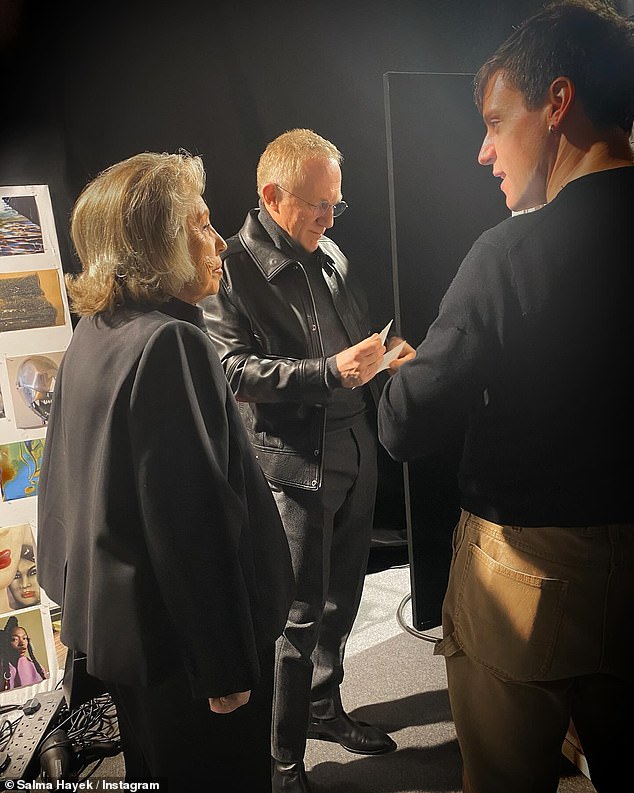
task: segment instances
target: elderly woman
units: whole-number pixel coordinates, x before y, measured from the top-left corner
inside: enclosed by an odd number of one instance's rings
[[[197,300],[217,292],[222,272],[219,255],[226,245],[213,227],[203,197],[205,176],[201,159],[185,154],[142,153],[110,167],[84,188],[72,212],[71,235],[84,271],[66,282],[74,311],[81,316],[59,371],[49,423],[39,494],[39,570],[42,587],[63,609],[61,637],[65,646],[85,655],[87,672],[105,683],[117,706],[128,778],[169,778],[182,791],[221,772],[228,780],[223,790],[270,790],[269,739],[273,646],[285,623],[292,581],[288,547],[270,491],[253,456],[215,349],[202,329]],[[198,558],[199,575],[193,588],[189,574],[192,553]]]

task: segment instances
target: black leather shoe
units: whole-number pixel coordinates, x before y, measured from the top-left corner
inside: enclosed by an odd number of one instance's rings
[[[366,755],[377,755],[387,753],[396,750],[396,744],[390,736],[376,727],[352,719],[345,712],[336,718],[324,720],[311,719],[306,737],[336,742],[349,752]]]
[[[311,793],[311,789],[308,782],[303,762],[291,763],[284,763],[274,760],[272,780],[272,793]]]

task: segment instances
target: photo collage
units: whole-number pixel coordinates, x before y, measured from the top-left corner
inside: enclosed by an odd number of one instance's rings
[[[23,703],[38,692],[54,690],[60,676],[51,617],[58,610],[40,586],[37,575],[37,499],[41,461],[46,439],[46,430],[58,368],[72,334],[72,329],[49,191],[46,185],[0,187],[0,706]]]

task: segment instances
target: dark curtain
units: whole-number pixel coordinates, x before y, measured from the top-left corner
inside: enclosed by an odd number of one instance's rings
[[[181,147],[202,156],[208,173],[206,196],[216,228],[227,237],[238,230],[248,209],[257,204],[255,173],[259,154],[272,138],[292,127],[309,127],[333,141],[343,153],[343,191],[350,208],[330,233],[346,253],[368,292],[374,327],[381,328],[394,316],[383,81],[387,71],[474,72],[519,21],[541,5],[533,0],[392,0],[361,2],[354,0],[281,0],[255,3],[177,0],[167,3],[133,0],[105,3],[37,3],[26,0],[7,0],[0,4],[0,40],[4,90],[0,140],[0,185],[49,184],[64,270],[78,270],[67,233],[71,206],[84,184],[106,166],[144,150],[174,151]],[[402,470],[381,451],[377,519],[382,528],[405,530]],[[413,158],[430,156],[426,135],[431,108],[423,109],[409,132]],[[447,140],[448,161],[462,136]],[[441,172],[449,163],[440,161],[435,165]],[[416,347],[422,335],[408,340]],[[491,178],[489,190],[498,189]]]
[[[71,2],[52,4],[14,0],[4,3],[0,12],[4,98],[0,160],[0,184],[49,183],[66,270],[77,269],[66,238],[69,211],[81,187],[105,166],[143,150],[175,151],[179,146],[202,156],[208,172],[207,198],[217,227],[227,237],[238,229],[247,210],[256,204],[255,171],[258,157],[267,142],[288,128],[306,125],[333,141],[344,154],[344,195],[351,208],[331,232],[364,278],[378,328],[393,316],[391,281],[385,126],[382,78],[386,70],[473,72],[520,19],[541,4],[533,2],[438,0],[386,0],[382,2],[283,0],[256,3],[177,0],[169,4],[139,1],[88,4]],[[411,136],[419,141],[417,156],[426,157],[424,116]]]

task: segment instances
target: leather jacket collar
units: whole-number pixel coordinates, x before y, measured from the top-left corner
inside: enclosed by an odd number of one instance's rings
[[[271,238],[258,220],[259,208],[250,210],[242,227],[238,233],[239,240],[268,280],[272,279],[289,264],[297,263],[297,259],[284,251],[272,246]]]
[[[241,229],[238,233],[239,240],[269,282],[289,264],[295,264],[299,262],[298,256],[292,250],[284,250],[273,246],[271,237],[258,219],[260,208],[250,210]],[[322,249],[320,240],[320,251],[330,269],[334,267],[334,260]],[[325,242],[327,238],[322,238]]]

